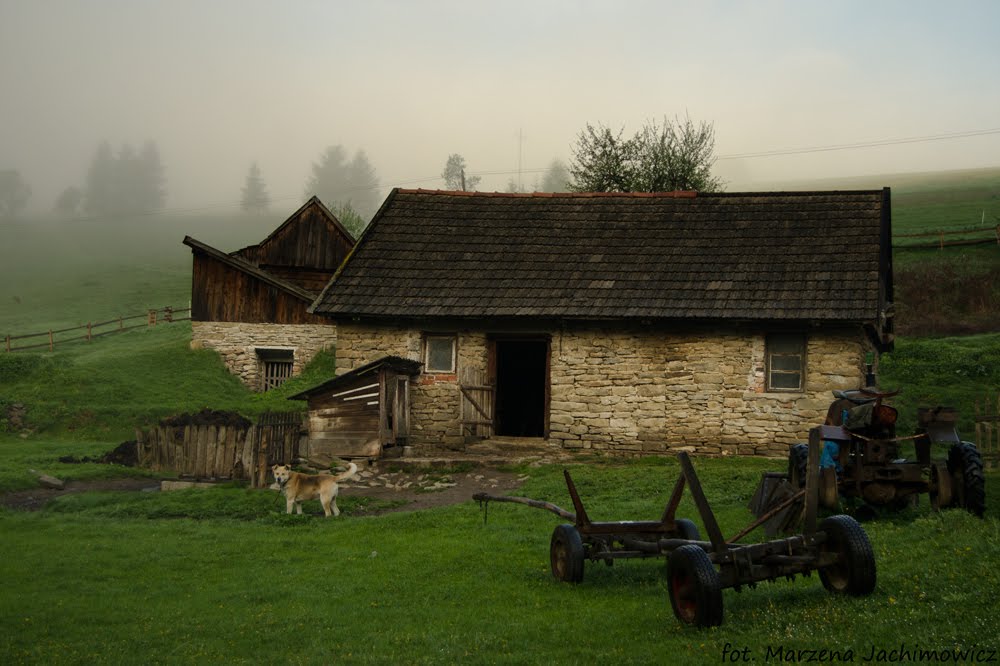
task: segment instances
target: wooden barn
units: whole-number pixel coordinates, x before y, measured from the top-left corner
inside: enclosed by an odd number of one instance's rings
[[[331,457],[378,457],[400,452],[410,436],[410,382],[420,372],[421,362],[388,355],[289,398],[307,401],[309,414],[309,433],[307,458],[320,459]]]
[[[320,350],[333,345],[336,340],[336,328],[331,320],[310,314],[307,309],[355,245],[352,236],[318,198],[312,197],[260,243],[227,253],[188,236],[182,242],[191,248],[193,257],[191,309],[193,346],[211,348],[219,352],[228,367],[250,387],[262,391],[275,387],[300,370]]]

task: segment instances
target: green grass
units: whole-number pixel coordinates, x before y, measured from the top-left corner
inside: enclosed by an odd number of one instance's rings
[[[93,494],[70,496],[38,514],[0,513],[0,570],[6,591],[0,598],[0,660],[4,663],[371,663],[375,664],[528,663],[720,663],[725,647],[744,649],[761,664],[770,649],[853,649],[859,662],[872,649],[894,649],[903,644],[937,650],[974,647],[997,649],[1000,624],[993,605],[1000,588],[1000,525],[992,513],[983,521],[959,511],[931,512],[925,504],[903,517],[866,524],[878,564],[878,586],[871,597],[845,598],[827,594],[816,576],[724,592],[725,616],[723,627],[701,631],[679,625],[669,608],[661,559],[621,561],[611,568],[588,562],[581,585],[558,584],[549,573],[548,540],[558,519],[546,512],[515,505],[490,504],[487,523],[474,502],[418,512],[359,518],[359,508],[342,498],[342,518],[285,516],[270,492],[233,487],[172,493]],[[659,515],[679,468],[673,459],[653,458],[612,464],[590,463],[572,467],[582,497],[595,520],[650,519]],[[696,459],[695,466],[726,535],[751,522],[745,505],[768,461]],[[559,467],[520,469],[532,476],[518,493],[569,505]],[[992,472],[987,483],[989,507],[999,506],[998,475]],[[700,523],[686,498],[680,512]]]
[[[181,243],[186,234],[229,252],[263,240],[285,216],[192,216],[165,214],[112,219],[89,218],[70,220],[40,218],[23,221],[0,221],[0,233],[5,241],[0,246],[0,336],[28,334],[94,323],[165,307],[187,307],[191,296],[191,249]]]
[[[204,408],[236,411],[251,417],[264,411],[292,411],[304,409],[304,402],[287,400],[288,396],[329,379],[334,373],[334,356],[332,351],[320,353],[302,373],[278,389],[262,394],[252,392],[227,370],[215,351],[190,349],[190,324],[176,323],[58,348],[55,352],[0,354],[0,408],[11,403],[26,404],[29,429],[76,439],[100,439],[113,441],[134,438],[134,428],[144,426],[170,415],[195,412]]]
[[[897,433],[912,434],[916,425],[916,407],[952,406],[959,410],[959,431],[965,440],[973,440],[974,402],[992,399],[994,406],[1000,390],[1000,334],[984,335],[943,338],[899,339],[893,353],[883,355],[880,360],[880,385],[887,390],[902,389],[902,394],[892,399],[892,403],[900,412]]]

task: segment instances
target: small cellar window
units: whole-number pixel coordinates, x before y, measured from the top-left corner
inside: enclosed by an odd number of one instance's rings
[[[279,386],[292,376],[294,360],[294,352],[290,349],[267,349],[257,348],[260,371],[260,389],[265,392]]]

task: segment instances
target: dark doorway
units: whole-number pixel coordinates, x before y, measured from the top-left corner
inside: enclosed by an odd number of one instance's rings
[[[495,340],[496,396],[495,429],[496,435],[519,437],[544,437],[546,433],[546,414],[549,341],[537,340]]]

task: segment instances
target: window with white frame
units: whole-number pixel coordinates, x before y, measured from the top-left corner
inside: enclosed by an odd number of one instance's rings
[[[427,334],[425,338],[424,372],[431,373],[454,373],[456,369],[456,335]]]
[[[800,333],[774,333],[766,335],[766,357],[767,391],[777,391],[800,392],[804,389],[805,361],[805,335]]]

